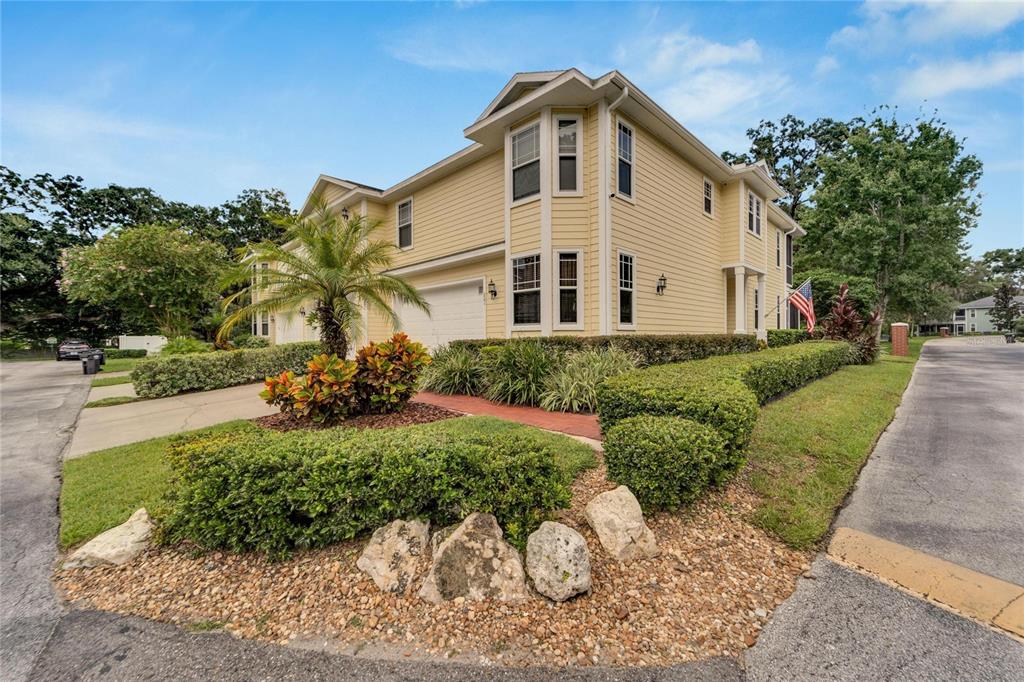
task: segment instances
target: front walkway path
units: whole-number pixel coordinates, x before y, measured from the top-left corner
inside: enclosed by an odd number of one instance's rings
[[[268,405],[258,396],[263,383],[257,383],[209,391],[183,394],[166,398],[147,400],[121,405],[83,410],[66,458],[73,458],[95,451],[161,436],[197,429],[236,419],[249,419],[277,413],[277,408]]]
[[[483,398],[463,395],[442,395],[424,391],[417,394],[413,400],[442,407],[467,414],[491,416],[533,426],[550,431],[554,431],[598,441],[602,438],[596,415],[550,412],[535,407],[515,406],[495,403]]]
[[[811,579],[800,579],[796,593],[776,612],[747,658],[748,677],[757,680],[829,679],[836,680],[899,679],[1024,680],[1024,644],[1006,632],[1024,630],[1024,609],[1019,596],[1024,590],[1024,470],[1024,345],[955,340],[932,340],[925,347],[895,418],[878,442],[845,509],[838,515],[829,554],[814,561]],[[956,615],[965,612],[980,622]]]

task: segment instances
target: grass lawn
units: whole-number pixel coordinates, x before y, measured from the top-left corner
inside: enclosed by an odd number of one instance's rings
[[[146,507],[152,514],[167,490],[171,473],[164,459],[164,452],[169,442],[183,434],[177,434],[104,450],[65,462],[60,503],[61,526],[59,543],[65,548],[81,543],[110,528],[123,523],[138,507]],[[552,448],[557,465],[572,478],[580,471],[597,465],[595,455],[590,447],[568,437],[489,417],[467,417],[402,428],[442,432],[453,435],[471,436],[475,433],[494,433],[528,430],[538,440]],[[246,420],[238,420],[191,432],[187,435],[233,432],[261,428]]]
[[[86,403],[83,407],[86,408],[92,408],[114,406],[138,401],[142,399],[134,396],[114,396],[100,399]]]
[[[856,480],[877,439],[892,419],[910,378],[925,339],[911,338],[909,357],[899,358],[888,355],[889,347],[885,343],[879,361],[869,366],[848,366],[763,407],[748,450],[748,472],[750,482],[763,501],[755,512],[754,521],[796,548],[811,548],[827,533],[835,512]]]
[[[108,372],[130,371],[138,364],[147,358],[117,358],[115,359],[107,359],[105,363],[101,368],[101,372]]]
[[[102,377],[91,380],[91,387],[99,387],[124,384],[131,383],[130,375],[126,375],[122,376]]]

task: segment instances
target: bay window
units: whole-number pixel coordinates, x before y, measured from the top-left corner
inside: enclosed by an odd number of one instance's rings
[[[620,253],[618,267],[619,289],[619,324],[629,326],[635,324],[634,297],[635,273],[635,261],[633,256],[625,253]]]
[[[400,203],[397,208],[398,244],[399,248],[408,248],[412,246],[413,240],[413,220],[412,216],[413,206],[412,198]]]
[[[539,122],[511,135],[512,177],[512,200],[516,201],[540,194],[540,161]]]
[[[618,193],[627,198],[633,198],[633,173],[634,151],[634,131],[630,126],[620,121],[618,124],[617,147],[618,164],[617,169],[617,179]]]
[[[761,199],[751,192],[748,192],[748,231],[760,236],[761,234],[762,212],[763,205]]]
[[[578,252],[559,252],[558,257],[558,321],[560,325],[576,325],[579,321],[579,285],[580,265]]]
[[[580,117],[556,118],[557,178],[557,193],[576,193],[580,191],[581,177],[580,155],[579,151],[581,139]]]
[[[540,324],[541,312],[541,298],[540,255],[532,255],[512,259],[513,319],[513,325],[529,325]]]

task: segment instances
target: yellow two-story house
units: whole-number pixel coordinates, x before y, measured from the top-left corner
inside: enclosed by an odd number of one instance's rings
[[[430,304],[431,315],[399,305],[403,331],[432,347],[454,339],[571,334],[755,333],[763,338],[768,327],[787,327],[785,298],[792,279],[792,240],[805,232],[773,202],[784,193],[762,164],[730,166],[616,70],[595,79],[573,70],[516,74],[464,133],[470,146],[389,188],[381,189],[322,174],[310,192],[344,215],[363,215],[380,222],[378,237],[395,242],[398,253],[391,271],[418,287]],[[253,331],[278,343],[317,338],[301,314],[280,314],[255,321]],[[370,316],[359,341],[383,339],[393,331],[384,320]]]

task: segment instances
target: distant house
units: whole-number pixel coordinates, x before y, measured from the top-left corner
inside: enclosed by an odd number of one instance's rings
[[[948,320],[929,320],[918,324],[917,333],[922,335],[937,334],[942,327],[947,327],[950,334],[958,336],[968,333],[993,333],[998,331],[990,314],[994,304],[994,296],[990,296],[961,304],[954,312],[952,318]],[[1024,296],[1015,296],[1014,300],[1018,303],[1024,305]]]
[[[398,247],[392,271],[418,287],[431,306],[430,316],[410,306],[397,306],[403,330],[432,347],[454,339],[570,334],[753,333],[763,339],[768,328],[789,327],[785,299],[792,282],[792,246],[805,231],[773,202],[784,194],[764,163],[728,165],[617,70],[595,79],[571,70],[516,74],[464,133],[471,143],[462,150],[385,190],[321,174],[311,192],[343,215],[362,215],[381,221],[378,236]],[[276,343],[316,338],[303,317],[308,305],[291,314],[264,315],[253,323],[253,333]],[[361,339],[379,340],[392,332],[387,321],[373,315]]]

